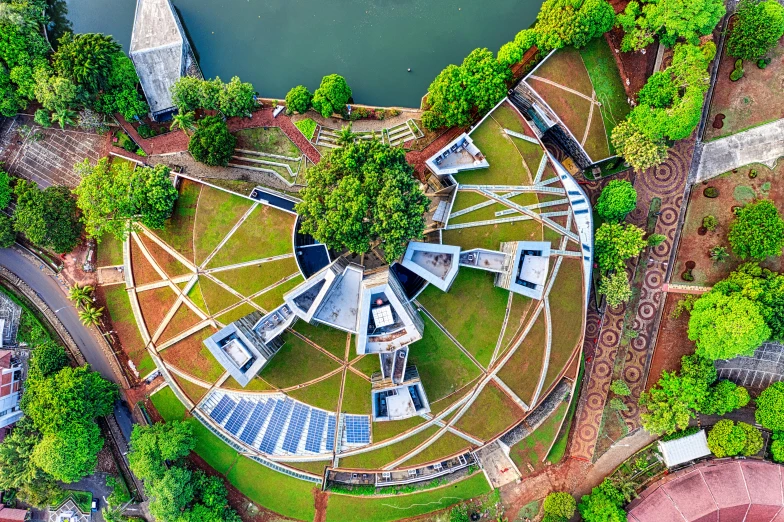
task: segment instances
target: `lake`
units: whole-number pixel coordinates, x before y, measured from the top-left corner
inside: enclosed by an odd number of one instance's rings
[[[174,0],[206,78],[218,75],[226,82],[234,75],[252,83],[263,96],[282,98],[291,87],[301,83],[314,90],[323,75],[334,73],[342,74],[351,86],[356,104],[417,107],[435,75],[449,63],[459,63],[473,48],[486,47],[495,52],[519,31],[532,24],[541,5],[541,0],[341,0]],[[55,13],[67,19],[73,32],[100,32],[112,35],[128,50],[136,0],[56,0]],[[68,26],[61,20],[57,30]]]

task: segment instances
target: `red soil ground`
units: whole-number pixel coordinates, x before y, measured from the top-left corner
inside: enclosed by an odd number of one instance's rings
[[[632,52],[620,52],[623,33],[621,28],[615,28],[604,35],[613,53],[627,96],[633,100],[637,100],[636,95],[646,82],[648,77],[652,74],[656,59],[657,45],[651,44],[642,51]],[[622,1],[617,3],[624,5],[629,2]],[[619,7],[613,2],[617,12]]]
[[[649,370],[646,390],[650,389],[658,380],[661,376],[663,371],[674,371],[679,368],[682,356],[694,353],[696,347],[693,341],[688,340],[687,331],[689,313],[684,313],[677,319],[671,319],[671,313],[678,301],[686,297],[682,294],[669,293],[666,297],[665,305]]]

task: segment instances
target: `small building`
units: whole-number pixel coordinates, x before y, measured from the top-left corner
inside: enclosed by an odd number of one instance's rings
[[[90,522],[91,518],[91,513],[81,511],[80,509],[71,497],[68,497],[68,499],[55,509],[51,508],[49,511],[48,522]]]
[[[21,509],[9,508],[0,503],[0,522],[25,522],[30,520],[30,511],[26,509]]]
[[[395,382],[390,378],[378,373],[374,374],[372,378],[372,405],[374,421],[386,421],[401,420],[430,412],[430,406],[419,376],[416,366],[406,366],[404,376],[399,382]]]
[[[441,290],[447,292],[457,275],[459,267],[460,253],[460,247],[456,246],[433,243],[424,243],[411,241],[408,246],[401,264],[415,274],[421,277]]]
[[[137,0],[129,54],[134,65],[150,109],[151,116],[155,121],[167,120],[176,109],[172,100],[171,87],[183,76],[201,77],[201,73],[179,18],[170,0]]]
[[[9,297],[6,294],[0,293],[0,348],[5,347],[14,346],[18,343],[16,338],[22,311],[22,308]]]
[[[438,176],[443,176],[452,175],[462,171],[473,170],[485,168],[489,168],[489,163],[468,134],[463,133],[446,145],[440,151],[429,158],[426,162],[427,167]]]
[[[659,441],[658,444],[666,466],[670,468],[693,461],[711,454],[710,448],[708,448],[706,435],[704,430],[701,430],[696,433],[688,436],[668,441]]]
[[[233,322],[203,341],[212,354],[241,386],[246,386],[251,380],[266,364],[275,354],[282,345],[281,339],[271,337],[265,340],[263,328],[257,331],[256,327],[262,324],[262,317],[260,312],[254,312]]]
[[[519,242],[506,242],[501,244],[501,249],[510,255],[513,261],[505,271],[496,275],[495,285],[508,290],[540,301],[543,297],[549,268],[550,242],[541,242],[521,241]]]
[[[19,420],[24,415],[19,405],[21,394],[22,366],[22,362],[16,358],[13,352],[8,350],[0,350],[0,428],[4,428],[13,424]]]

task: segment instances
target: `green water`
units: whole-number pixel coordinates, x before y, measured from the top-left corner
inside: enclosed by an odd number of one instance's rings
[[[221,76],[225,81],[235,74],[251,82],[263,96],[282,98],[291,86],[303,84],[314,90],[323,75],[333,73],[344,75],[352,88],[355,102],[362,104],[417,107],[434,76],[449,63],[458,63],[475,47],[487,47],[493,52],[533,22],[541,4],[540,0],[174,0],[206,77]],[[62,19],[68,19],[74,32],[101,32],[111,34],[128,49],[136,0],[53,0],[58,2],[54,11],[62,15],[57,29],[67,26]]]

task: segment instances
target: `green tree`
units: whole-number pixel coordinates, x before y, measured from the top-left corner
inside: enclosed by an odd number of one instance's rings
[[[241,82],[239,77],[235,76],[226,84],[222,85],[218,97],[218,102],[219,110],[228,117],[252,117],[252,111],[258,106],[255,97],[255,90],[251,84],[247,82]]]
[[[638,94],[639,103],[651,106],[657,108],[663,108],[670,107],[678,94],[678,87],[675,83],[670,72],[666,70],[659,71],[650,76],[643,87]]]
[[[598,486],[593,488],[590,495],[584,495],[579,503],[578,508],[584,522],[626,522],[627,516],[622,507],[626,500],[622,492],[618,490],[608,477]]]
[[[65,107],[57,107],[51,117],[52,121],[58,123],[62,130],[67,126],[75,126],[76,122],[77,112],[69,108]]]
[[[778,41],[784,34],[784,7],[775,0],[741,0],[737,8],[734,22],[727,40],[727,51],[729,55],[746,60],[756,60],[775,47]]]
[[[767,429],[780,431],[784,430],[784,382],[774,382],[769,387],[764,390],[756,400],[755,418],[758,423]]]
[[[738,427],[745,432],[745,441],[742,453],[745,456],[755,455],[761,451],[764,445],[762,434],[756,427],[744,422],[738,422]]]
[[[33,463],[57,480],[67,483],[75,482],[92,473],[97,465],[97,455],[102,448],[104,442],[97,424],[91,422],[73,421],[69,427],[56,433],[47,433],[36,446],[31,456]]]
[[[94,288],[89,285],[83,285],[75,284],[70,287],[68,298],[78,306],[86,306],[92,304],[93,300],[93,294]]]
[[[101,112],[108,114],[120,113],[126,120],[131,121],[148,113],[149,107],[139,92],[138,86],[139,82],[134,65],[128,57],[121,51],[113,55],[111,59],[112,64],[105,79],[106,87],[99,92],[95,108]]]
[[[14,229],[13,219],[4,214],[0,214],[0,248],[9,248],[16,242],[16,233]]]
[[[770,256],[780,256],[784,247],[784,223],[774,203],[769,200],[763,200],[750,203],[736,211],[736,219],[731,223],[728,235],[728,240],[733,251],[739,258],[749,258],[761,261]]]
[[[608,403],[611,410],[620,412],[621,411],[627,411],[630,409],[626,405],[623,400],[617,397],[612,397]]]
[[[172,101],[180,113],[192,112],[201,108],[206,108],[203,104],[201,88],[204,81],[196,77],[186,76],[181,76],[171,88]]]
[[[604,223],[595,231],[595,255],[599,268],[603,271],[615,270],[624,271],[624,262],[628,259],[638,255],[647,244],[643,237],[645,232],[639,227],[632,225],[624,225],[617,223]]]
[[[82,231],[78,209],[75,201],[66,187],[58,186],[51,186],[41,191],[35,183],[21,179],[16,182],[14,191],[17,197],[17,204],[14,214],[14,226],[15,230],[24,234],[34,244],[44,247],[51,248],[58,253],[68,253],[79,243]]]
[[[187,456],[193,448],[195,443],[193,438],[191,425],[184,422],[174,421],[165,423],[157,423],[146,427],[135,425],[131,435],[130,448],[128,459],[130,467],[134,474],[145,481],[158,479],[163,475],[166,468],[165,461],[177,461]]]
[[[653,42],[656,36],[665,46],[672,47],[681,38],[696,46],[700,37],[711,33],[726,12],[723,0],[652,0],[641,2],[634,0],[628,4],[623,13],[617,16],[617,21],[626,33],[622,42],[621,51],[640,50]]]
[[[58,76],[70,79],[75,83],[84,86],[89,92],[97,92],[108,85],[107,79],[111,73],[114,56],[123,51],[120,46],[111,36],[98,33],[77,34],[67,33],[60,38],[57,49],[52,58],[53,66]]]
[[[745,444],[745,432],[731,420],[724,419],[717,422],[711,429],[708,434],[707,441],[709,448],[714,455],[719,458],[730,456],[736,456],[742,452]]]
[[[472,106],[481,114],[485,113],[498,103],[506,95],[507,87],[507,82],[510,77],[510,71],[495,59],[492,52],[485,48],[479,48],[472,51],[463,61],[461,66],[466,83],[465,87],[469,94]]]
[[[595,206],[597,212],[602,219],[606,221],[615,222],[623,221],[630,212],[635,209],[637,201],[637,193],[633,186],[629,181],[623,180],[612,180],[603,188]]]
[[[636,172],[642,172],[647,169],[663,163],[668,157],[667,147],[663,139],[654,140],[645,134],[639,126],[626,120],[619,123],[613,130],[611,134],[611,141],[616,150]]]
[[[19,498],[36,506],[43,506],[48,504],[54,497],[60,489],[55,479],[42,470],[32,459],[33,452],[42,438],[41,434],[33,427],[32,422],[28,417],[23,417],[0,444],[0,487],[4,490],[15,490]]]
[[[232,158],[236,144],[236,138],[230,133],[226,124],[222,119],[214,116],[208,116],[200,120],[197,130],[191,137],[188,146],[189,151],[197,161],[212,166],[226,166]]]
[[[739,294],[729,295],[711,291],[701,297],[695,302],[690,315],[688,330],[688,338],[696,342],[698,354],[711,359],[728,359],[741,355],[751,355],[757,347],[770,338],[772,330],[766,325],[759,304]]]
[[[52,126],[52,121],[49,112],[43,109],[37,109],[34,115],[34,122],[44,128],[48,128]]]
[[[133,170],[125,163],[113,166],[103,157],[94,167],[87,160],[75,166],[75,170],[80,176],[81,180],[74,192],[77,196],[76,203],[81,210],[87,236],[100,239],[104,232],[109,232],[119,239],[124,239],[131,230],[136,230],[139,224],[152,229],[162,229],[167,218],[171,216],[178,194],[171,181],[169,168],[161,164],[151,167],[137,167]]]
[[[290,90],[285,97],[287,112],[290,114],[294,112],[301,114],[303,114],[311,108],[313,99],[313,95],[304,85],[298,85]]]
[[[509,67],[520,61],[527,50],[537,44],[538,34],[535,29],[531,28],[522,30],[518,33],[513,41],[502,46],[497,55],[498,61],[502,64]]]
[[[50,340],[42,343],[34,348],[29,363],[29,379],[36,379],[45,378],[56,373],[68,365],[68,357],[63,347],[55,342]]]
[[[346,81],[341,75],[334,74],[323,77],[319,88],[314,92],[312,100],[312,106],[325,118],[329,117],[334,113],[341,113],[351,98],[352,92]]]
[[[403,254],[407,240],[421,237],[424,230],[424,213],[427,207],[427,199],[413,176],[413,168],[406,162],[404,150],[383,144],[377,140],[362,140],[332,151],[306,173],[306,187],[299,193],[302,200],[296,207],[302,223],[302,231],[310,234],[319,241],[335,249],[348,249],[356,253],[366,253],[374,242],[380,241],[388,263]]]
[[[732,382],[727,380],[720,380],[710,388],[708,396],[700,408],[700,413],[719,415],[724,415],[739,408],[746,406],[750,402],[750,397],[746,388],[739,386]]]
[[[187,135],[188,135],[196,129],[195,120],[195,112],[179,112],[172,117],[172,122],[169,129],[173,131],[178,129],[182,131]]]
[[[628,385],[625,381],[618,379],[613,380],[610,386],[610,390],[615,394],[619,396],[631,396],[631,391]]]
[[[604,0],[546,0],[540,9],[534,29],[537,34],[537,46],[541,49],[547,51],[572,45],[578,48],[585,46],[590,40],[603,34],[611,29],[615,21],[615,12],[611,5]]]
[[[96,308],[90,304],[85,306],[78,312],[79,318],[83,325],[88,326],[93,326],[99,324],[103,315],[103,307]]]
[[[545,514],[554,515],[568,520],[574,515],[576,508],[576,501],[569,493],[563,492],[552,492],[547,495],[544,501],[543,507]]]
[[[356,134],[353,133],[351,123],[349,125],[342,127],[340,131],[337,133],[336,144],[340,146],[345,146],[352,143],[356,140]]]
[[[194,494],[193,485],[191,481],[192,475],[190,471],[177,466],[165,470],[162,477],[145,485],[146,491],[151,498],[149,506],[150,513],[158,520],[167,521],[178,520],[183,510],[192,502]]]
[[[628,301],[632,297],[632,292],[626,272],[623,270],[619,270],[608,276],[602,276],[598,287],[599,293],[606,296],[607,304],[612,307],[616,307]]]
[[[780,463],[784,462],[784,431],[774,431],[772,435],[772,441],[770,447],[771,456],[774,461]],[[0,463],[2,463],[2,458],[0,458]],[[2,453],[0,453],[0,457],[2,457]]]

